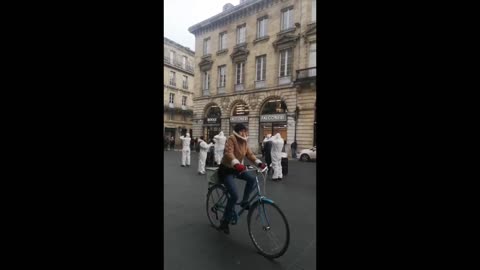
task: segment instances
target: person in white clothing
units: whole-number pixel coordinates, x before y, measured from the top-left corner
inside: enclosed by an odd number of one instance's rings
[[[278,132],[276,135],[270,138],[271,143],[272,141],[271,155],[272,165],[274,172],[273,170],[272,180],[274,181],[278,181],[282,180],[283,177],[282,172],[281,159],[281,155],[282,149],[284,145],[284,140]]]
[[[202,175],[206,174],[205,169],[205,164],[207,156],[208,149],[213,145],[212,143],[208,144],[204,141],[204,137],[202,135],[198,140],[200,148],[198,163],[198,173]]]
[[[223,131],[219,131],[221,132],[215,136],[214,137],[213,139],[215,143],[214,145],[215,155],[215,161],[218,166],[220,164],[223,157],[226,139],[226,138],[224,135]]]
[[[190,166],[190,140],[191,142],[190,134],[186,132],[186,136],[181,136],[180,138],[182,142],[182,162],[181,167]]]

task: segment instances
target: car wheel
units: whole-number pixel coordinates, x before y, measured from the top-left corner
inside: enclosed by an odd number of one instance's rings
[[[310,157],[306,154],[302,154],[300,158],[301,161],[309,161],[310,159]]]

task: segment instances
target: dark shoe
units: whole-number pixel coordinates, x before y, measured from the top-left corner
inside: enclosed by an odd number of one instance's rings
[[[219,228],[217,229],[221,231],[222,231],[226,234],[229,234],[229,225],[228,227],[229,222],[225,220],[222,220]]]
[[[185,167],[185,165],[181,165],[181,167]]]

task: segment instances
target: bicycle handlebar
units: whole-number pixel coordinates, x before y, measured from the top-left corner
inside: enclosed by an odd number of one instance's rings
[[[267,166],[263,169],[260,169],[259,167],[247,169],[239,173],[239,175],[249,171],[256,171],[262,173],[268,171],[268,167]]]

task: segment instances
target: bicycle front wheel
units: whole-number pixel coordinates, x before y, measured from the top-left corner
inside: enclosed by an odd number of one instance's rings
[[[216,228],[220,228],[220,223],[224,213],[228,199],[226,189],[221,185],[213,185],[209,190],[207,194],[206,209],[208,218],[212,226]]]
[[[277,258],[283,255],[287,250],[289,243],[289,226],[286,217],[276,204],[266,201],[256,202],[250,209],[247,219],[250,238],[257,249],[263,256],[270,258]]]

